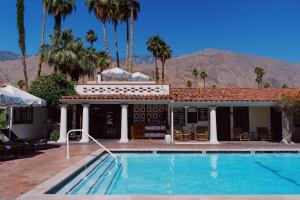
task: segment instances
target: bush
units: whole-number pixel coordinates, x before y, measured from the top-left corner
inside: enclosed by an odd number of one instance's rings
[[[53,130],[50,134],[50,139],[49,137],[50,141],[55,141],[56,142],[59,138],[60,135],[58,130]]]
[[[30,93],[47,101],[47,105],[52,106],[57,106],[59,103],[59,98],[63,96],[72,95],[76,94],[76,91],[75,91],[73,82],[69,81],[66,76],[60,73],[53,73],[51,74],[42,76],[33,81],[31,85],[30,84],[29,93]]]
[[[0,110],[0,128],[3,127],[7,126],[6,125],[7,118],[7,114],[6,110]]]

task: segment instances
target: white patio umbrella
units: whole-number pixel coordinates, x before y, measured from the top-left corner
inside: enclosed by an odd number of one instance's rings
[[[102,76],[107,79],[107,78],[110,79],[115,79],[113,78],[118,79],[129,80],[131,78],[131,74],[125,70],[120,68],[114,67],[114,68],[106,70],[102,72]]]
[[[10,117],[9,122],[10,120],[9,131],[9,141],[10,139],[10,130],[12,123],[12,114],[13,107],[17,107],[36,106],[46,106],[46,101],[42,99],[28,93],[22,90],[10,85],[6,85],[1,88],[0,89],[0,105],[2,106],[9,107],[10,109]]]
[[[1,88],[0,89],[0,101],[1,105],[6,106],[35,106],[33,105],[40,106],[44,106],[46,105],[46,101],[31,94],[15,87],[10,85],[6,85],[5,87]]]
[[[150,79],[150,77],[140,72],[136,72],[132,74],[131,79],[135,81],[149,81]]]

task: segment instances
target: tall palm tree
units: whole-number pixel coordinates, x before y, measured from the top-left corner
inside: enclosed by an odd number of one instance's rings
[[[136,0],[130,0],[130,70],[132,73],[133,69],[133,44],[134,24],[134,20],[137,19],[138,14],[140,10],[140,5],[138,1]]]
[[[117,28],[120,15],[120,10],[119,8],[120,4],[120,0],[110,0],[109,3],[109,20],[112,21],[114,29],[114,35],[115,45],[116,55],[117,65],[118,69],[120,67],[119,58],[118,42],[117,33]]]
[[[165,81],[165,72],[164,74],[165,70],[165,64],[166,60],[170,59],[172,55],[172,51],[169,45],[168,45],[163,41],[162,41],[163,43],[160,50],[159,55],[160,61],[161,59],[162,67],[162,83],[166,82]]]
[[[186,86],[190,88],[192,87],[192,82],[193,81],[189,80],[186,82]]]
[[[54,31],[59,34],[61,33],[61,25],[62,19],[64,19],[73,12],[76,8],[75,4],[75,0],[45,0],[46,8],[49,14],[53,15],[55,20]]]
[[[146,43],[147,45],[147,50],[150,51],[155,59],[155,78],[156,82],[159,82],[159,74],[157,62],[158,58],[162,43],[162,39],[157,35],[153,35],[155,36],[150,37]]]
[[[43,11],[42,26],[41,41],[41,48],[43,49],[45,44],[44,41],[45,30],[46,22],[46,0],[42,0],[43,6]],[[41,74],[42,64],[42,60],[41,55],[39,59],[39,64],[38,69],[37,76],[38,78]]]
[[[104,41],[106,50],[107,60],[109,64],[111,63],[110,52],[108,44],[106,29],[106,23],[109,19],[109,4],[108,6],[109,1],[107,0],[86,0],[86,5],[88,8],[89,13],[94,12],[95,16],[102,22],[102,26]]]
[[[265,75],[265,71],[263,67],[264,66],[259,66],[257,67],[256,67],[254,71],[256,75],[256,79],[255,81],[257,82],[258,88],[262,87],[263,85],[263,76]]]
[[[51,44],[46,44],[44,49],[41,52],[42,57],[43,61],[54,67],[56,72],[58,69],[61,73],[66,74],[70,76],[72,80],[77,81],[79,80],[79,76],[83,73],[84,65],[84,60],[86,56],[86,52],[83,43],[80,38],[75,38],[73,35],[71,30],[64,30],[61,35],[55,34],[50,37]]]
[[[203,81],[203,86],[205,89],[205,81],[208,76],[208,75],[205,71],[201,71],[199,75],[200,77]]]
[[[126,68],[129,72],[130,69],[129,68],[128,58],[129,59],[129,26],[130,10],[130,1],[128,0],[119,0],[119,20],[126,23],[126,49],[125,64]]]
[[[18,44],[19,42],[19,47],[21,51],[22,61],[24,77],[25,85],[25,90],[28,91],[28,78],[27,73],[26,58],[26,54],[25,37],[24,18],[24,1],[22,0],[17,0],[17,25],[19,37]]]
[[[199,75],[199,71],[197,69],[193,69],[192,74],[194,76],[195,80],[197,79]]]
[[[93,30],[88,30],[85,37],[86,41],[90,43],[91,47],[92,49],[93,47],[93,43],[97,41],[98,38],[96,34]]]

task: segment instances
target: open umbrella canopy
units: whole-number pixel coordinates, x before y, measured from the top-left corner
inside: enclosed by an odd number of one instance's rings
[[[132,74],[131,79],[135,81],[149,81],[150,79],[150,77],[140,72],[136,72]]]
[[[120,68],[115,67],[110,69],[109,69],[102,72],[102,75],[104,79],[112,80],[116,79],[117,80],[129,80],[131,78],[131,74],[125,70]]]
[[[40,106],[44,106],[46,105],[46,101],[33,95],[29,94],[29,93],[10,85],[7,85],[3,86],[3,84],[1,88],[0,86],[0,104],[3,106],[35,106],[33,105]]]

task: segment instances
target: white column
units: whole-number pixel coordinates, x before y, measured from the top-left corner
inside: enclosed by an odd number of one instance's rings
[[[171,139],[172,144],[174,141],[174,113],[173,109],[174,111],[173,106],[169,109],[171,110],[171,114],[170,118],[172,119],[170,119],[171,125],[170,125]]]
[[[128,105],[121,105],[121,137],[119,142],[122,143],[127,143],[129,141],[128,138]]]
[[[213,144],[217,144],[219,143],[217,139],[217,128],[216,113],[216,107],[210,107],[210,143]]]
[[[231,140],[235,139],[234,138],[234,134],[233,130],[234,126],[234,118],[233,111],[233,107],[230,107],[230,128]]]
[[[56,141],[60,143],[64,143],[66,142],[67,126],[67,105],[61,105],[60,108],[61,108],[60,121],[60,137],[58,141]]]
[[[289,121],[285,113],[286,112],[282,112],[282,140],[283,142],[287,142],[286,139],[286,135],[288,135],[290,130],[290,126]]]
[[[89,142],[89,137],[87,135],[85,135],[90,133],[89,132],[89,106],[91,105],[87,104],[83,104],[82,106],[83,106],[82,123],[82,130],[83,128],[84,132],[87,134],[83,134],[82,133],[82,137],[80,141],[81,143],[85,143]]]

